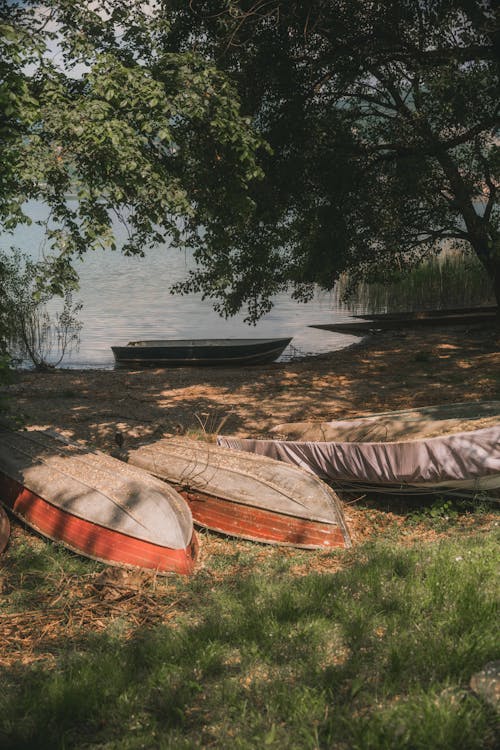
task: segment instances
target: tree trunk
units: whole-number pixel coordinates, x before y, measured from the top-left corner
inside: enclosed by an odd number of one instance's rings
[[[487,238],[476,238],[476,240],[470,240],[472,246],[476,254],[492,281],[493,291],[496,299],[497,307],[496,323],[500,330],[500,255],[495,246],[491,248]]]
[[[449,153],[445,151],[437,152],[437,159],[441,166],[459,207],[468,235],[468,239],[477,256],[486,270],[493,283],[493,289],[497,302],[498,310],[500,310],[500,238],[489,222],[477,212],[473,202],[470,190],[465,183],[458,167]]]
[[[483,237],[470,238],[470,242],[478,258],[492,280],[494,293],[498,304],[500,304],[500,258],[495,251],[490,249],[487,238]]]

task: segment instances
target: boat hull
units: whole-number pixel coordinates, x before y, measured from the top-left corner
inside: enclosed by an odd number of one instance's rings
[[[255,456],[238,456],[231,452],[203,442],[171,437],[129,452],[128,461],[164,480],[173,483],[189,504],[196,525],[228,535],[265,543],[314,549],[351,546],[340,501],[333,491],[316,477],[300,469]]]
[[[191,573],[194,567],[197,551],[197,541],[193,531],[191,514],[184,500],[172,489],[159,482],[151,485],[151,477],[145,472],[131,470],[121,462],[98,452],[87,451],[59,442],[43,433],[2,433],[0,437],[0,501],[26,524],[46,537],[61,543],[72,551],[108,564],[154,570],[160,573]]]
[[[364,335],[385,330],[394,330],[429,327],[472,325],[494,321],[497,314],[497,307],[464,310],[446,311],[434,311],[411,314],[388,314],[360,316],[355,316],[356,322],[324,324],[314,324],[309,327],[340,333],[359,335]]]
[[[132,342],[128,345],[123,347],[115,346],[111,347],[116,363],[128,365],[153,365],[165,367],[204,366],[233,366],[267,364],[275,361],[281,354],[292,339],[279,339],[225,340],[163,341]]]
[[[0,554],[4,551],[8,543],[10,535],[10,524],[7,515],[0,505]]]
[[[190,507],[194,521],[199,526],[226,535],[262,543],[306,549],[329,549],[347,546],[343,532],[339,526],[281,514],[258,507],[253,507],[204,494],[179,490]]]
[[[197,546],[196,537],[192,537],[191,543],[186,549],[174,550],[140,540],[76,517],[57,508],[13,480],[2,478],[1,482],[3,503],[21,520],[40,534],[54,541],[62,543],[70,550],[101,562],[123,566],[154,570],[160,573],[174,572],[181,574],[188,574],[192,572],[196,560]]]
[[[317,423],[291,423],[278,426],[276,440],[243,439],[219,435],[218,445],[240,451],[246,451],[304,467],[339,487],[354,485],[386,491],[403,491],[406,487],[423,492],[436,492],[450,490],[469,492],[490,491],[500,487],[500,402],[480,402],[476,404],[457,404],[446,407],[433,407],[369,416],[357,419]],[[488,425],[478,429],[470,429],[482,424]],[[436,434],[444,429],[446,434]]]

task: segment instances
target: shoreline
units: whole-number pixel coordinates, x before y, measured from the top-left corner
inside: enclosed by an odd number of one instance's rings
[[[450,327],[382,333],[364,338],[344,348],[292,361],[244,368],[122,368],[103,370],[62,368],[45,372],[17,370],[14,384],[4,387],[3,392],[10,398],[13,411],[21,412],[26,428],[50,428],[58,430],[70,439],[83,441],[107,451],[115,448],[114,437],[117,431],[122,432],[129,448],[142,441],[176,431],[195,435],[220,432],[246,437],[266,434],[272,426],[286,421],[329,420],[377,412],[437,404],[500,398],[500,359],[497,329],[483,325],[472,327]]]

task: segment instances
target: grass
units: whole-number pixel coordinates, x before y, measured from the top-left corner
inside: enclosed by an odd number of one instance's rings
[[[391,283],[361,283],[347,302],[348,309],[364,313],[385,312],[398,312],[410,310],[440,309],[470,307],[495,304],[491,280],[477,258],[467,253],[448,250],[441,255],[428,260],[408,273],[395,273]],[[349,286],[349,280],[347,276],[339,281],[337,295],[341,299],[345,289]]]
[[[493,748],[496,744],[494,711],[466,688],[471,675],[497,656],[496,543],[495,523],[470,528],[451,517],[443,535],[443,516],[409,514],[409,527],[436,532],[432,543],[408,542],[391,527],[386,534],[346,551],[311,553],[219,539],[209,534],[203,535],[204,560],[194,577],[143,578],[120,589],[118,598],[108,599],[112,587],[95,588],[106,574],[104,566],[80,558],[19,530],[6,553],[0,618],[5,666],[1,669],[0,718],[0,747],[7,748],[98,748],[102,750],[148,748],[317,748],[362,749]]]

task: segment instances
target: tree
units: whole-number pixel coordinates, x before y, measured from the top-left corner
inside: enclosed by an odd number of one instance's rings
[[[470,248],[486,268],[500,302],[499,167],[499,14],[487,0],[296,0],[292,2],[200,0],[178,6],[166,43],[169,50],[179,50],[194,44],[234,80],[245,111],[272,149],[261,156],[265,179],[252,185],[250,194],[257,208],[243,225],[224,226],[225,217],[214,217],[196,250],[201,266],[180,289],[200,289],[220,299],[222,308],[232,314],[243,302],[250,302],[254,316],[269,308],[269,295],[291,283],[297,297],[307,299],[313,282],[329,290],[342,271],[349,270],[352,280],[390,278],[392,271],[416,264],[447,241]]]
[[[173,244],[193,247],[198,267],[176,291],[200,290],[222,314],[232,314],[246,305],[251,322],[270,308],[273,294],[291,285],[297,298],[308,299],[315,283],[329,290],[341,272],[348,269],[353,279],[390,276],[392,269],[415,264],[445,240],[469,245],[486,267],[500,299],[498,96],[498,22],[489,0],[218,0],[155,0],[104,0],[98,4],[73,0],[47,0],[42,4],[0,0],[0,46],[5,58],[1,64],[0,99],[8,90],[11,110],[0,122],[0,143],[5,170],[0,181],[0,231],[22,220],[22,206],[27,197],[45,201],[51,209],[46,231],[53,250],[45,270],[55,292],[76,279],[71,261],[97,245],[115,246],[112,217],[126,223],[130,234],[121,251],[142,254],[145,248],[168,237]],[[63,66],[51,60],[55,46]],[[67,202],[68,191],[76,195],[76,203]]]
[[[5,317],[4,328],[7,337],[6,346],[13,357],[20,360],[29,359],[37,370],[48,370],[59,365],[67,353],[78,346],[81,327],[78,316],[83,304],[73,301],[72,288],[63,288],[61,311],[50,314],[48,304],[53,298],[51,291],[39,283],[39,278],[43,276],[43,262],[36,263],[28,256],[15,249],[10,253],[0,252],[2,308]]]
[[[168,30],[168,22],[151,14],[151,4],[126,0],[106,0],[98,4],[73,0],[47,0],[43,3],[0,0],[0,106],[0,144],[2,164],[0,179],[0,231],[9,232],[21,221],[28,221],[23,210],[28,198],[45,202],[50,215],[45,223],[48,251],[45,264],[39,270],[50,290],[59,294],[78,283],[73,261],[97,246],[117,247],[114,228],[116,221],[127,227],[127,238],[120,249],[127,254],[143,254],[146,248],[167,238],[181,246],[188,235],[187,227],[194,221],[199,232],[206,216],[223,211],[241,216],[253,209],[246,185],[261,174],[253,155],[261,141],[240,112],[238,100],[229,79],[196,50],[167,53],[158,42]]]

